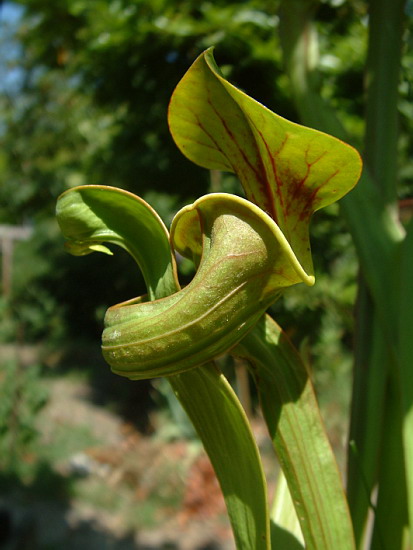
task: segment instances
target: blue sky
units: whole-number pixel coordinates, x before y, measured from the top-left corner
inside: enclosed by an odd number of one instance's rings
[[[16,39],[15,34],[23,10],[22,6],[6,1],[1,4],[0,11],[0,91],[10,93],[17,91],[23,75],[23,71],[19,61],[21,58],[21,50],[18,42]]]

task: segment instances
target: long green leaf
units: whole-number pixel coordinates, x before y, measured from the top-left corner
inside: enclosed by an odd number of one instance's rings
[[[214,466],[223,491],[237,546],[241,550],[270,550],[270,540],[266,485],[256,444],[248,422],[235,394],[213,364],[207,364],[186,372],[169,378],[171,385],[194,424]],[[68,240],[68,250],[76,255],[105,250],[103,243],[112,243],[123,247],[135,258],[155,299],[179,290],[167,231],[159,217],[147,203],[134,195],[114,188],[97,186],[84,186],[68,191],[59,198],[57,206],[57,219],[64,235]]]
[[[409,517],[410,533],[411,541],[413,541],[413,344],[413,230],[413,224],[411,220],[402,249],[401,276],[399,287],[400,291],[399,296],[399,349],[400,383],[403,411],[404,415],[403,422],[403,444],[405,456]]]
[[[383,444],[375,526],[371,548],[410,548],[413,541],[413,394],[411,387],[413,376],[411,342],[413,315],[411,310],[413,237],[408,232],[402,246],[394,246],[394,261],[389,266],[392,275],[387,296],[382,296],[382,301],[389,312],[388,321],[394,330],[387,342],[392,346],[396,343],[396,351],[392,357],[386,404]],[[366,65],[367,87],[365,153],[367,163],[372,173],[377,188],[383,198],[386,210],[392,213],[394,218],[398,220],[397,185],[398,169],[399,83],[401,66],[402,40],[405,29],[405,0],[369,0],[369,45]],[[403,530],[409,518],[410,528],[410,544],[405,542]],[[382,261],[375,266],[384,279],[386,273]],[[389,511],[389,501],[393,503]]]
[[[394,379],[390,379],[387,390],[383,423],[383,433],[381,452],[379,456],[380,463],[377,492],[377,502],[374,509],[374,526],[371,538],[370,550],[410,550],[411,546],[406,535],[408,531],[408,521],[406,485],[406,468],[403,450],[402,416],[403,414],[399,391]]]
[[[303,550],[304,546],[304,542],[299,522],[286,480],[282,470],[278,474],[276,491],[272,505],[270,521],[271,529],[271,539],[273,548],[277,544],[285,550]]]
[[[364,321],[368,320],[367,337],[370,327],[374,327],[373,338],[380,340],[373,343],[363,338],[366,330],[358,326],[360,348],[357,352],[354,401],[352,410],[351,437],[356,445],[349,452],[349,499],[358,543],[361,538],[369,501],[369,492],[377,478],[378,463],[385,469],[390,457],[380,459],[380,440],[387,441],[383,419],[394,430],[400,429],[397,418],[387,418],[389,414],[394,414],[395,407],[386,409],[391,401],[386,395],[390,375],[394,376],[398,367],[397,348],[398,309],[399,301],[396,295],[400,282],[397,277],[400,258],[399,251],[405,232],[397,220],[395,157],[396,153],[398,73],[400,65],[400,40],[403,33],[402,9],[404,0],[371,0],[370,5],[371,12],[370,23],[369,56],[366,71],[368,78],[368,111],[365,148],[368,164],[356,189],[341,201],[341,211],[346,219],[356,247],[363,275],[362,287],[366,284],[374,302],[374,309],[369,302],[369,311],[362,315]],[[310,72],[309,63],[317,39],[313,19],[315,8],[322,3],[317,0],[311,5],[305,0],[283,0],[281,4],[281,40],[285,62],[292,86],[292,91],[301,120],[308,125],[316,122],[318,128],[353,142],[328,104],[314,87],[316,67],[313,62]],[[403,488],[392,481],[386,483],[385,470],[380,477],[387,487],[382,493],[384,509],[390,500],[404,502]],[[406,420],[405,438],[410,438],[413,428]],[[405,393],[410,386],[403,382],[400,392]],[[411,459],[405,462],[409,471],[413,463]],[[366,288],[362,288],[360,293],[367,295]],[[401,454],[401,449],[394,449],[395,454]]]
[[[245,413],[227,380],[213,365],[209,365],[170,378],[171,385],[196,429],[210,458],[219,479],[225,496],[237,546],[241,550],[270,549],[267,502],[263,497],[266,485],[262,471],[257,466],[260,462],[257,446],[252,440]],[[272,550],[284,550],[283,548],[274,546]],[[256,465],[254,469],[250,465]]]
[[[306,545],[307,550],[355,550],[352,526],[338,468],[323,425],[310,379],[305,366],[296,351],[278,326],[270,317],[266,315],[233,352],[248,359],[252,366],[265,419],[291,493]]]
[[[361,284],[359,288],[357,314],[357,330],[355,336],[355,359],[351,408],[347,470],[347,497],[351,512],[357,548],[365,548],[364,540],[369,536],[368,521],[372,505],[373,491],[378,482],[381,450],[385,436],[384,426],[386,395],[391,363],[387,342],[382,338],[382,329],[372,300],[365,284]]]

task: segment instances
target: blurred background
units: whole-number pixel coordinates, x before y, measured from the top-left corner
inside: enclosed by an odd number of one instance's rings
[[[281,116],[298,122],[283,64],[278,35],[278,0],[210,1],[196,0],[29,0],[18,2],[0,1],[0,405],[0,548],[121,550],[174,548],[183,550],[233,548],[224,507],[214,475],[191,428],[164,381],[131,382],[112,375],[99,353],[103,316],[108,306],[145,293],[142,277],[130,258],[119,248],[113,258],[99,253],[77,259],[66,254],[54,215],[56,199],[65,189],[84,184],[116,185],[140,195],[157,210],[168,226],[176,210],[203,194],[219,190],[240,193],[239,184],[231,174],[209,173],[186,160],[175,147],[167,128],[168,100],[180,78],[203,50],[214,45],[216,61],[229,80]],[[357,260],[349,234],[335,204],[315,216],[311,230],[317,284],[313,289],[293,287],[271,311],[299,348],[309,364],[334,448],[341,461],[351,386],[353,319],[357,282]],[[367,2],[363,0],[322,0],[317,10],[319,93],[330,102],[353,137],[362,139],[364,127],[364,67],[367,45]],[[405,207],[412,194],[413,58],[410,32],[406,34],[400,89],[399,193]],[[224,357],[221,365],[244,399],[265,458],[272,460],[253,393],[239,368]],[[191,266],[182,265],[181,282],[191,280]]]

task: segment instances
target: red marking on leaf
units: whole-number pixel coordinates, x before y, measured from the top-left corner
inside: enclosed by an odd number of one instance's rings
[[[271,152],[270,148],[261,131],[257,130],[267,152],[276,186],[275,191],[277,195],[280,208],[283,214],[283,218],[286,218],[287,213],[284,201],[284,197],[282,189],[283,187],[283,182],[280,177],[276,161],[275,162],[276,157],[280,154],[286,143],[288,138],[287,134],[276,152]],[[278,224],[278,216],[276,210],[276,202],[273,193],[273,189],[269,181],[266,179],[266,185],[267,195],[271,200],[271,209],[273,218]]]
[[[299,221],[308,220],[316,209],[315,205],[317,193],[333,178],[340,172],[337,170],[332,174],[323,182],[316,187],[312,189],[311,188],[305,189],[305,183],[309,177],[313,166],[319,162],[327,153],[327,151],[325,151],[319,155],[320,156],[311,162],[308,161],[309,147],[305,152],[306,167],[306,172],[302,178],[290,186],[291,191],[289,195],[289,201],[287,207],[287,213],[295,206],[295,210],[298,211],[297,205],[300,205]]]
[[[327,153],[327,151],[323,151],[320,156],[313,161],[312,162],[308,162],[308,160],[309,148],[307,148],[305,152],[305,156],[307,165],[311,168],[312,167],[322,159]]]
[[[327,179],[312,190],[312,191],[308,196],[303,206],[303,210],[300,216],[300,219],[307,219],[316,209],[314,206],[316,196],[320,190],[340,172],[338,168],[335,172],[330,175]]]
[[[236,138],[231,130],[228,126],[225,120],[220,114],[208,98],[208,103],[220,121],[225,131],[231,140],[236,146],[244,161],[254,174],[257,180],[260,181],[265,178],[265,171],[261,161],[259,163],[259,169],[253,164],[251,162],[244,150],[239,144]],[[234,172],[238,174],[240,173],[240,170],[234,167]],[[260,159],[259,154],[256,158]]]
[[[194,112],[192,113],[195,119],[197,124],[205,134],[206,135],[207,135],[214,145],[214,147],[210,146],[209,147],[213,150],[217,150],[222,153],[222,154],[227,160],[234,171],[235,171],[235,168],[230,158],[229,159],[227,154],[223,151],[218,142],[211,133],[207,131],[207,130],[197,115]],[[195,141],[192,139],[191,137],[192,141]]]

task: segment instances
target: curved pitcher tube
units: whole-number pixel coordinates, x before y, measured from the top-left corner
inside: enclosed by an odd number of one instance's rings
[[[193,280],[183,289],[170,296],[149,302],[141,298],[118,304],[107,311],[102,342],[103,355],[115,373],[134,379],[141,379],[176,374],[208,361],[229,350],[239,342],[277,298],[283,288],[302,282],[312,285],[315,278],[303,270],[281,231],[272,219],[258,207],[245,199],[231,195],[218,193],[204,196],[191,205],[183,208],[174,218],[171,229],[172,246],[181,254],[193,258],[199,265]]]

